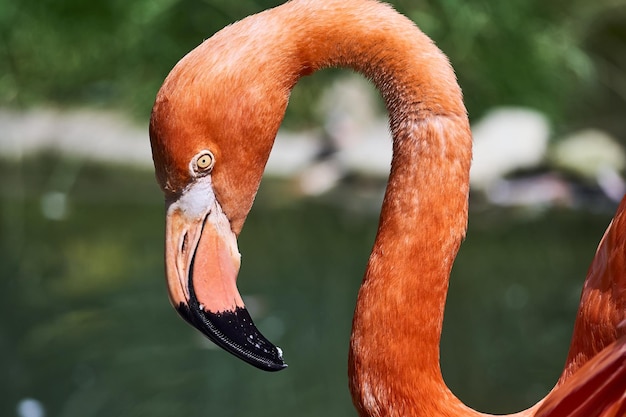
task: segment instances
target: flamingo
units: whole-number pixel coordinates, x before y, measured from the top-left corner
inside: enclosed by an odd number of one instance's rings
[[[357,300],[349,353],[350,390],[359,416],[394,416],[467,417],[484,415],[464,405],[446,386],[440,371],[439,348],[445,300],[453,261],[466,232],[472,140],[461,91],[446,56],[413,23],[387,5],[373,0],[294,0],[242,20],[222,29],[180,60],[167,77],[157,95],[150,122],[150,136],[157,179],[166,197],[166,275],[170,300],[182,317],[222,348],[257,367],[272,372],[286,368],[281,351],[257,331],[235,285],[241,260],[236,241],[253,203],[268,156],[286,108],[291,89],[301,77],[325,67],[344,66],[366,75],[379,89],[388,109],[393,143],[392,165],[374,244]],[[625,316],[624,239],[626,203],[622,204],[599,249],[585,285],[568,360],[559,382],[543,401],[516,416],[626,416],[626,341],[624,327],[619,325]]]

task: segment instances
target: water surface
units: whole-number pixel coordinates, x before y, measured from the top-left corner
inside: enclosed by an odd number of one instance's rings
[[[352,202],[350,209],[330,197],[316,200],[296,200],[286,197],[289,184],[266,181],[240,239],[243,264],[238,284],[262,332],[283,349],[290,368],[278,373],[264,373],[216,349],[176,315],[168,303],[163,274],[163,201],[151,173],[131,171],[122,168],[84,165],[47,155],[20,163],[0,163],[0,234],[0,416],[17,415],[16,406],[26,398],[36,399],[48,416],[70,417],[201,416],[355,416],[347,388],[347,353],[351,318],[356,295],[376,229],[377,211],[365,206],[354,194],[339,193]],[[461,399],[485,412],[511,412],[533,403],[550,389],[563,365],[584,274],[611,215],[553,209],[543,213],[497,209],[473,210],[468,235],[454,269],[443,337],[442,358],[445,378]]]

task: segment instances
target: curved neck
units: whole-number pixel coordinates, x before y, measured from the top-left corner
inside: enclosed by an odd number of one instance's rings
[[[388,108],[393,139],[393,155],[391,171],[382,209],[377,236],[356,306],[350,352],[350,374],[353,399],[362,416],[394,415],[438,415],[441,407],[458,409],[471,414],[446,388],[439,368],[439,345],[450,270],[466,228],[469,169],[471,158],[471,136],[466,112],[455,76],[446,58],[414,24],[385,5],[367,1],[340,1],[307,13],[298,13],[297,9],[306,6],[304,2],[289,2],[283,11],[291,16],[290,23],[293,27],[290,52],[295,58],[290,82],[295,83],[299,76],[327,66],[347,66],[359,71],[372,80],[381,92]]]
[[[241,195],[253,195],[260,179],[261,155],[266,159],[280,121],[275,116],[283,114],[290,90],[301,77],[322,68],[334,66],[349,67],[367,76],[380,90],[388,109],[393,140],[392,166],[381,214],[378,232],[356,307],[350,353],[351,390],[355,404],[362,416],[424,416],[449,415],[451,407],[467,415],[466,409],[445,387],[439,367],[439,344],[450,269],[466,228],[471,141],[469,125],[459,86],[446,57],[413,23],[387,5],[370,0],[294,0],[276,8],[243,20],[217,34],[178,64],[188,71],[184,80],[196,80],[194,95],[220,98],[216,125],[228,125],[227,142],[221,143],[222,166],[236,160],[237,173],[244,167],[252,180],[236,183]],[[251,199],[226,208],[231,218],[242,218],[236,210],[247,213]],[[242,114],[254,115],[256,130],[239,130],[249,124],[223,122],[240,120]],[[200,81],[209,77],[211,91],[202,91]],[[231,183],[215,170],[215,182]],[[199,116],[211,102],[197,107]],[[236,94],[232,94],[234,84],[238,89]]]

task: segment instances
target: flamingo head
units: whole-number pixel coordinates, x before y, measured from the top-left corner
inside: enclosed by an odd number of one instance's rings
[[[269,88],[257,72],[245,69],[259,66],[244,66],[236,72],[224,62],[211,61],[214,54],[206,49],[220,49],[220,45],[207,41],[177,64],[159,91],[153,109],[150,124],[150,136],[157,179],[166,196],[166,272],[170,301],[184,319],[225,350],[261,369],[274,371],[286,368],[281,351],[260,334],[251,320],[236,286],[236,280],[240,265],[237,238],[252,205],[259,183],[288,100],[289,88]]]

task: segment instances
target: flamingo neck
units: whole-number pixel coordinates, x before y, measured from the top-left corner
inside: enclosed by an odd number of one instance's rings
[[[385,5],[368,1],[342,1],[302,14],[297,10],[304,2],[290,2],[284,10],[289,13],[294,26],[291,55],[297,58],[291,69],[293,83],[302,75],[327,66],[348,66],[364,74],[379,88],[388,108],[393,139],[393,155],[391,171],[382,208],[378,232],[356,306],[350,350],[350,380],[353,400],[361,416],[423,416],[446,415],[452,408],[462,415],[473,415],[447,388],[442,378],[439,363],[439,345],[450,270],[466,230],[471,138],[466,112],[455,76],[446,58],[414,24]]]
[[[289,93],[300,77],[325,67],[348,67],[362,73],[378,87],[387,106],[393,140],[392,167],[382,208],[378,232],[356,307],[350,351],[350,384],[354,402],[361,416],[428,416],[451,415],[450,409],[463,411],[454,415],[468,415],[463,405],[449,392],[442,379],[439,364],[439,345],[448,280],[453,261],[466,229],[471,140],[469,125],[459,86],[446,57],[413,23],[387,5],[369,0],[295,0],[237,23],[236,30],[221,31],[178,64],[182,68],[194,68],[193,78],[186,72],[187,79],[201,80],[217,73],[225,82],[212,78],[210,94],[194,90],[196,95],[219,96],[233,104],[216,106],[221,120],[238,120],[242,114],[253,114],[259,131],[225,135],[232,139],[221,147],[230,146],[237,150],[222,158],[224,164],[244,153],[242,149],[254,149],[255,161],[266,160],[279,123],[276,115],[283,114]],[[238,166],[249,166],[250,187],[237,183],[242,195],[253,195],[261,175],[255,173],[264,164],[245,165],[247,159],[237,162]],[[253,200],[236,204],[245,215]],[[235,96],[224,88],[235,84],[241,87]],[[229,207],[230,218],[244,217],[234,214],[236,209]],[[245,146],[233,139],[240,136],[247,141]],[[247,124],[226,124],[233,129]],[[198,114],[203,114],[204,105],[198,107]],[[216,170],[215,182],[221,181]]]
[[[383,204],[377,235],[357,301],[350,347],[350,373],[353,398],[362,416],[430,416],[449,415],[443,410],[454,409],[465,411],[454,415],[473,415],[448,389],[441,375],[439,349],[450,270],[465,232],[467,217],[467,185],[465,169],[469,153],[462,141],[470,141],[466,128],[460,118],[437,116],[416,123],[411,131],[404,132],[408,140],[395,141],[392,168]],[[447,150],[442,149],[444,141],[448,143]]]

